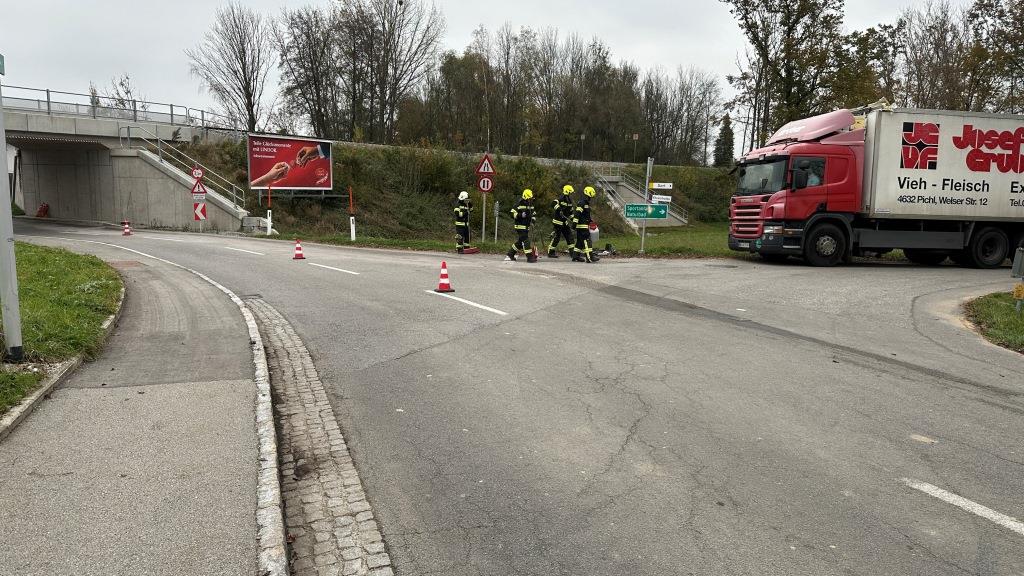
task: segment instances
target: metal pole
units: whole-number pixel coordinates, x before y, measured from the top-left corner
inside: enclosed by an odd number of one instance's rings
[[[46,89],[47,105],[47,114],[49,115],[52,113],[51,108],[51,98],[50,89]],[[6,152],[6,147],[5,150]]]
[[[498,239],[498,229],[499,207],[499,202],[495,200],[494,207],[494,217],[495,221],[494,230],[494,242],[497,243]]]
[[[21,322],[13,231],[13,224],[11,206],[11,196],[8,179],[6,175],[6,154],[7,149],[3,110],[0,105],[0,150],[3,154],[4,176],[0,185],[0,241],[0,283],[2,283],[2,295],[0,295],[3,315],[4,340],[7,357],[14,362],[20,362],[23,357],[23,348]],[[2,93],[0,93],[0,101],[2,101]]]
[[[170,103],[170,122],[173,126],[174,122],[174,105]]]
[[[486,239],[486,194],[481,192],[482,200],[481,198],[482,214],[482,223],[481,240]],[[468,215],[467,217],[467,229],[468,227]]]
[[[649,190],[650,182],[654,159],[652,157],[648,157],[646,174],[643,195],[645,204],[649,204]],[[641,243],[639,253],[640,254],[644,253],[646,230],[646,217],[642,221]]]

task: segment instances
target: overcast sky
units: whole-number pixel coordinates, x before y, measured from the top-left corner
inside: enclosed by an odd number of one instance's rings
[[[202,0],[136,0],[132,2],[104,0],[4,0],[0,16],[0,52],[6,56],[7,75],[3,84],[85,93],[91,80],[105,86],[112,77],[128,71],[149,100],[199,107],[211,104],[189,73],[184,49],[197,45],[221,2]],[[592,0],[582,1],[514,0],[496,1],[446,0],[437,2],[447,20],[446,47],[461,51],[471,40],[472,31],[481,24],[493,30],[508,22],[514,27],[556,27],[562,31],[601,37],[611,48],[615,60],[630,60],[644,68],[659,66],[671,70],[680,65],[697,65],[723,75],[733,72],[736,56],[745,43],[726,5],[714,0]],[[898,12],[912,0],[849,0],[846,11],[846,26],[849,31],[896,19]],[[323,4],[330,1],[248,0],[244,3],[266,13],[278,14],[282,7]]]

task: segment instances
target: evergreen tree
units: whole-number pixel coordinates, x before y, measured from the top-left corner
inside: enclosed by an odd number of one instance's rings
[[[734,161],[734,134],[730,118],[728,114],[723,117],[714,148],[714,167],[730,167]]]

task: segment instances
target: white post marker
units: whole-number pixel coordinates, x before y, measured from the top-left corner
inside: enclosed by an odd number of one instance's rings
[[[269,236],[272,234],[272,211],[268,209],[266,215],[266,235]]]
[[[350,241],[354,242],[356,239],[356,235],[355,218],[354,216],[350,216]]]
[[[13,233],[13,219],[11,207],[11,195],[6,169],[7,157],[7,149],[2,100],[2,92],[0,92],[0,149],[3,153],[4,174],[0,180],[0,194],[3,198],[0,202],[0,258],[0,282],[2,286],[0,293],[0,302],[3,312],[3,324],[6,353],[10,360],[20,362],[23,357],[23,348],[19,299]],[[0,56],[0,75],[4,74],[2,54]]]

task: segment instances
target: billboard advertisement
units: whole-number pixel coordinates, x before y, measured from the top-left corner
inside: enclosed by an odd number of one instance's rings
[[[333,188],[332,173],[331,141],[270,135],[248,134],[248,170],[251,189],[266,189],[271,186],[275,188],[297,190],[329,190]]]

